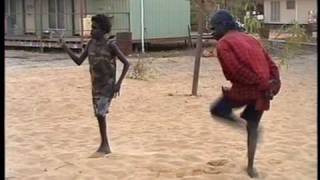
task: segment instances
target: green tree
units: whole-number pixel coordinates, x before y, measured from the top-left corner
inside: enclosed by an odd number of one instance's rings
[[[288,61],[298,55],[302,52],[302,42],[307,42],[309,41],[309,37],[307,36],[305,28],[296,21],[294,21],[289,25],[285,26],[282,26],[277,36],[279,36],[282,34],[289,34],[289,37],[285,39],[286,41],[283,47],[282,48],[280,58],[280,65],[285,65],[288,69]]]

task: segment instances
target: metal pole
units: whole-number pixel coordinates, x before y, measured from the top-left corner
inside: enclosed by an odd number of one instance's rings
[[[40,51],[43,52],[44,52],[43,45],[42,37],[43,29],[42,15],[43,11],[42,10],[43,6],[42,8],[42,0],[38,0],[40,1],[40,6],[39,4],[40,8]]]
[[[295,18],[298,23],[298,1],[294,1],[295,3]]]
[[[80,23],[80,32],[81,44],[81,48],[83,51],[83,0],[80,0],[80,20],[81,18]]]
[[[145,53],[144,40],[144,0],[141,0],[140,4],[141,2],[141,39],[142,49],[142,53]]]
[[[55,29],[58,29],[59,27],[59,22],[58,18],[59,14],[58,8],[58,4],[57,0],[55,0]]]
[[[8,1],[7,8],[8,8],[7,15],[7,30],[6,28],[7,32],[8,33],[10,34],[11,28],[11,9],[10,11],[11,7],[10,1]]]

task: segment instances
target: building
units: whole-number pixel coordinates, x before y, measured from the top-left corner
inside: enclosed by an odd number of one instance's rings
[[[101,13],[108,15],[112,19],[113,29],[112,34],[116,35],[118,33],[125,32],[129,32],[132,42],[141,42],[143,33],[143,39],[147,42],[161,40],[184,39],[188,38],[188,28],[190,25],[190,1],[186,0],[5,0],[5,46],[12,46],[50,47],[57,47],[58,38],[63,35],[68,43],[72,43],[74,48],[79,48],[85,40],[90,31],[90,21],[91,16]],[[141,5],[143,5],[143,11],[141,11]],[[142,14],[144,21],[142,25]],[[141,32],[143,26],[144,33]]]
[[[264,0],[264,21],[266,24],[275,25],[289,24],[296,20],[299,24],[304,24],[304,25],[308,24],[308,16],[312,11],[315,15],[317,12],[317,0]]]

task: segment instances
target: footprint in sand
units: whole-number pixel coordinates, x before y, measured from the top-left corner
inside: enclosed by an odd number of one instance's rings
[[[228,161],[223,159],[222,160],[218,160],[210,161],[205,165],[201,165],[197,167],[187,168],[182,168],[177,170],[176,175],[177,178],[182,178],[186,176],[198,176],[204,174],[219,174],[223,173],[223,170],[222,170],[225,164],[227,164]]]
[[[273,165],[283,164],[282,163],[282,161],[278,159],[270,159],[268,162]]]
[[[227,168],[225,166],[228,162],[228,160],[224,159],[217,159],[219,160],[214,160],[207,162],[207,166],[208,165],[203,171],[204,173],[209,174],[219,174],[223,172],[224,171],[223,168]]]
[[[223,166],[228,163],[228,160],[224,159],[221,159],[217,160],[213,160],[206,163],[211,166],[216,166],[214,167],[219,166]]]

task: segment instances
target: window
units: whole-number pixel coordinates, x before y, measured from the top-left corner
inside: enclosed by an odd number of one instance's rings
[[[271,21],[274,22],[279,22],[280,20],[280,1],[278,0],[276,1],[271,1]]]
[[[264,14],[264,5],[262,4],[257,4],[257,10],[258,14]]]
[[[286,1],[287,5],[287,9],[295,9],[295,0],[288,0]]]
[[[64,16],[65,8],[64,0],[49,0],[49,28],[62,29],[64,28]]]
[[[8,4],[9,6],[9,1],[7,0],[5,0],[5,15],[8,16],[9,11],[8,8],[9,10]]]
[[[15,27],[17,22],[17,18],[16,9],[17,4],[16,0],[6,0],[5,3],[5,28],[6,32],[11,32],[13,31]]]
[[[9,2],[9,13],[8,13],[10,17],[10,26],[13,28],[16,23],[16,0],[12,0],[10,1]]]

